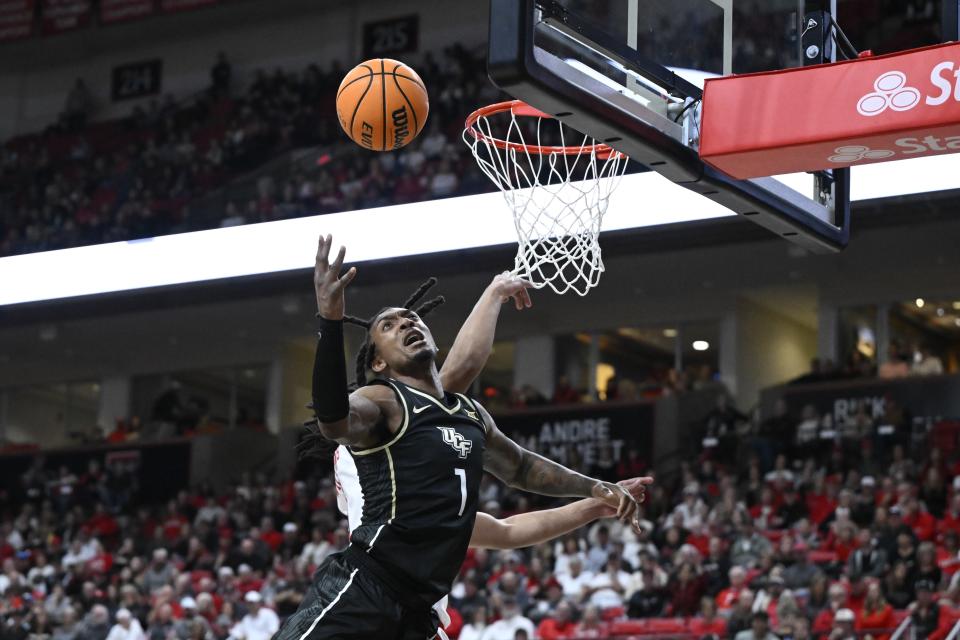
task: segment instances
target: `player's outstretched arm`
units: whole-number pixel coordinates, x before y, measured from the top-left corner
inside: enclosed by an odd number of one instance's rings
[[[516,515],[503,519],[497,519],[486,513],[478,512],[470,542],[470,547],[494,549],[515,549],[531,546],[557,538],[601,518],[616,516],[615,509],[596,499],[591,498],[574,502],[559,508],[541,510]],[[643,502],[645,486],[653,482],[652,478],[635,478],[618,484],[628,490],[638,502]]]
[[[520,514],[503,519],[497,519],[486,513],[478,512],[469,546],[476,548],[501,549],[517,549],[548,541],[577,529],[601,517],[609,517],[615,515],[615,510],[602,502],[592,499],[583,499],[558,508],[541,510]]]
[[[527,289],[533,284],[509,272],[504,272],[494,277],[477,302],[462,326],[439,373],[444,390],[465,393],[485,365],[491,352],[498,318],[503,303],[512,298],[518,310],[533,306]]]
[[[632,521],[636,526],[638,503],[627,490],[615,484],[590,478],[533,452],[522,448],[499,430],[490,415],[481,405],[477,404],[487,428],[484,462],[484,468],[509,486],[542,495],[561,497],[594,497],[616,509],[616,516],[623,521]]]
[[[378,430],[393,422],[400,422],[392,414],[400,409],[392,406],[396,404],[392,392],[384,388],[363,388],[348,396],[343,334],[344,291],[356,275],[356,268],[352,267],[341,276],[346,249],[342,246],[332,264],[329,259],[333,236],[320,236],[315,264],[314,285],[318,308],[319,328],[312,383],[312,399],[318,422],[318,427],[323,436],[342,444],[361,446],[373,446],[383,438]]]

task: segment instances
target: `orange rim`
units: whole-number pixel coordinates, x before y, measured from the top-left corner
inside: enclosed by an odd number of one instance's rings
[[[505,141],[501,139],[488,136],[474,126],[480,118],[510,111],[514,116],[548,118],[555,119],[551,115],[536,109],[521,100],[513,100],[493,104],[477,109],[468,116],[465,123],[465,131],[478,140],[491,144],[502,150],[512,150],[518,152],[545,155],[557,154],[562,155],[577,155],[583,153],[595,153],[600,159],[606,159],[614,154],[623,155],[609,146],[601,143],[579,146],[544,146]]]

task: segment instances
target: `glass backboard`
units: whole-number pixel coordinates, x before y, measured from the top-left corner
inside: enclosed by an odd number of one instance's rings
[[[705,78],[801,66],[805,62],[801,36],[807,10],[822,9],[821,3],[792,0],[491,0],[489,71],[492,80],[506,92],[627,154],[631,159],[681,185],[711,199],[793,241],[816,250],[838,250],[847,243],[849,216],[849,173],[845,171],[772,177],[745,181],[732,178],[703,163],[698,157],[701,92]]]

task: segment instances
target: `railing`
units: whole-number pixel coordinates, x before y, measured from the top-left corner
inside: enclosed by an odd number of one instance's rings
[[[910,616],[906,616],[901,622],[896,629],[890,639],[891,640],[900,640],[904,635],[912,623],[912,619]]]
[[[960,618],[954,624],[950,632],[946,638],[946,640],[955,640],[960,632]]]

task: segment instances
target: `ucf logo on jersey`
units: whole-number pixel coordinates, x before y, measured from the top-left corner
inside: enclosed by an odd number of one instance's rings
[[[442,433],[444,442],[450,445],[458,454],[459,458],[465,459],[472,448],[472,441],[466,438],[452,427],[437,427]]]

